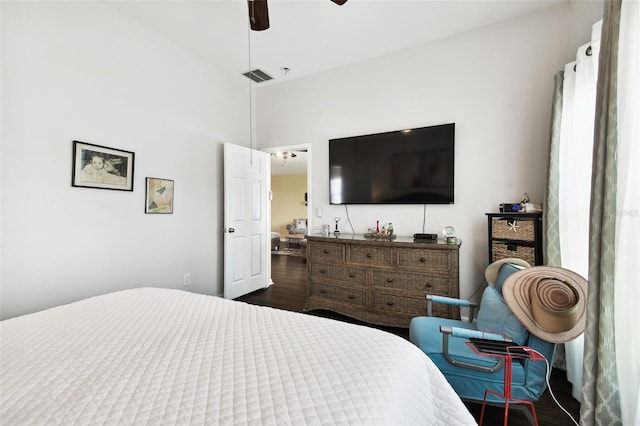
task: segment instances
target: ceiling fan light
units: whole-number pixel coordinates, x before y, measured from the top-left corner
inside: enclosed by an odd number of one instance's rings
[[[345,4],[347,0],[330,0],[336,4],[340,5],[344,5]]]

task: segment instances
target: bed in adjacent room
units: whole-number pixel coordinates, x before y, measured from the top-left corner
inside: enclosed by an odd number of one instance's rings
[[[474,419],[435,366],[417,347],[397,336],[375,329],[308,315],[262,307],[171,289],[140,288],[112,293],[0,322],[0,423],[4,425],[33,424],[269,424],[458,425],[475,424]]]

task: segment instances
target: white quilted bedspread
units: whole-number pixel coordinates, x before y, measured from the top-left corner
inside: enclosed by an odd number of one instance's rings
[[[250,305],[177,290],[143,288],[114,293],[0,322],[0,421],[1,425],[74,424],[207,424],[332,425],[336,424],[387,425],[417,424],[432,425],[466,425],[475,423],[465,407],[433,364],[421,351],[400,337],[374,329],[312,316]]]

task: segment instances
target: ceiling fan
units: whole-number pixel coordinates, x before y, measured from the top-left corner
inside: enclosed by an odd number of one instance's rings
[[[269,28],[269,20],[268,11],[267,0],[247,0],[249,11],[250,26],[252,30],[256,31],[260,31],[265,30]],[[338,5],[343,5],[348,0],[329,0]]]
[[[298,155],[294,152],[290,151],[286,151],[284,152],[275,152],[271,153],[271,155],[277,158],[282,158],[285,160],[291,158],[296,158],[297,156]]]

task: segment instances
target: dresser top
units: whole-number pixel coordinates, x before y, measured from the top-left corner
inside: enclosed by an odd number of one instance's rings
[[[342,232],[336,235],[332,234],[328,236],[323,236],[319,234],[315,235],[307,235],[306,238],[310,241],[333,242],[368,244],[379,246],[399,246],[421,248],[456,249],[461,246],[462,241],[458,239],[456,244],[449,244],[444,240],[439,238],[437,242],[430,242],[424,241],[418,242],[414,242],[413,236],[398,236],[391,240],[383,239],[368,238],[363,234],[351,234]]]

